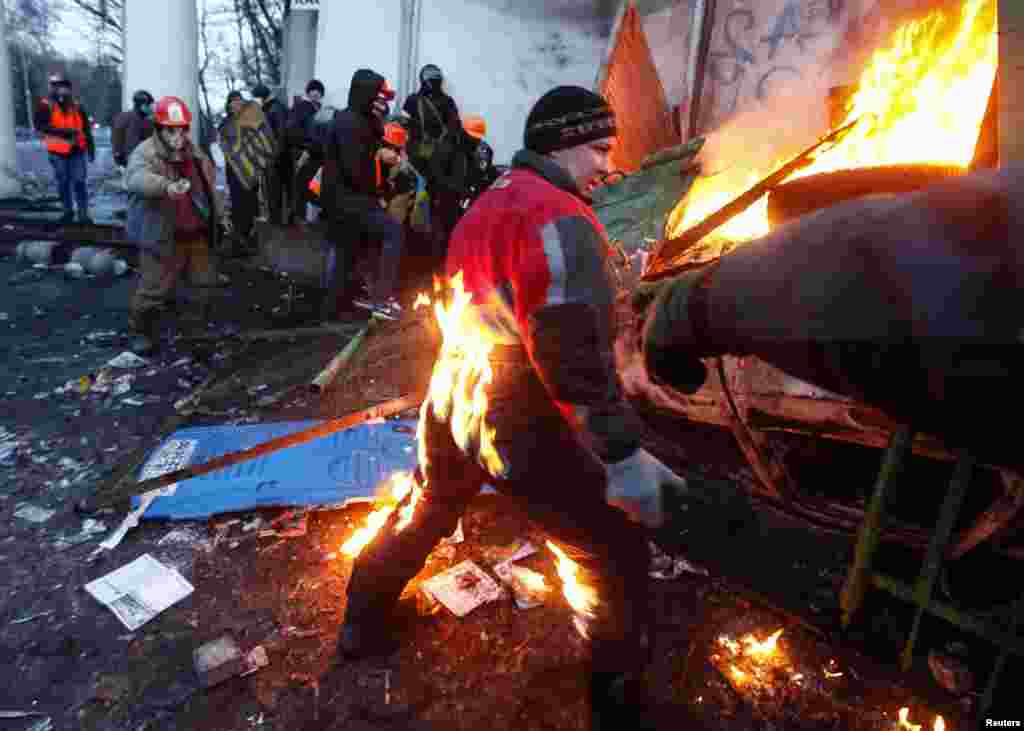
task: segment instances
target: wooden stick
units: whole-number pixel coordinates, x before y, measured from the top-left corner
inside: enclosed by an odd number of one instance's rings
[[[202,463],[184,468],[153,478],[138,482],[133,486],[139,493],[143,493],[239,464],[283,449],[292,447],[345,430],[377,418],[383,418],[419,406],[427,394],[423,392],[408,395],[335,419],[317,425],[304,430],[272,439],[247,449],[225,454]]]
[[[95,490],[91,504],[97,507],[106,507],[118,501],[131,480],[132,476],[145,460],[153,447],[144,444],[129,454],[111,476]],[[157,438],[162,439],[174,432],[193,415],[193,409],[202,393],[215,381],[216,375],[211,375],[205,380],[185,398],[183,408],[168,416],[157,431]]]
[[[681,236],[663,241],[652,254],[647,273],[642,277],[642,281],[654,281],[671,275],[677,271],[679,267],[671,267],[669,263],[725,223],[751,206],[772,188],[781,183],[802,167],[812,162],[812,156],[830,143],[836,143],[862,119],[858,118],[853,121],[831,132],[822,138],[724,206],[684,232]]]
[[[368,332],[372,328],[373,320],[361,329],[352,339],[317,375],[310,384],[310,390],[314,393],[321,393],[327,390],[342,369],[346,365],[361,346]]]

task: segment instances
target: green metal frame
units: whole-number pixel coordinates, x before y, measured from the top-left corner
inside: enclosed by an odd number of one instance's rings
[[[975,466],[974,458],[964,450],[958,450],[953,476],[925,556],[921,572],[913,586],[893,577],[872,570],[883,526],[886,491],[902,469],[914,436],[913,430],[902,426],[892,437],[886,451],[872,497],[859,532],[854,560],[841,593],[842,627],[848,628],[861,608],[869,587],[874,587],[915,605],[916,609],[911,629],[901,655],[901,666],[904,671],[910,670],[922,618],[925,611],[1002,648],[996,660],[980,705],[979,717],[984,716],[991,704],[1000,675],[1010,653],[1024,656],[1024,638],[1017,635],[1017,629],[1024,607],[1024,595],[1014,604],[1008,630],[933,598],[934,587]]]

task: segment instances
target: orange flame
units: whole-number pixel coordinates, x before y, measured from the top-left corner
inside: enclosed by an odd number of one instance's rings
[[[870,166],[930,162],[964,167],[970,163],[997,66],[996,0],[965,0],[959,14],[946,8],[934,10],[922,18],[905,24],[894,31],[887,46],[875,52],[861,75],[856,92],[848,104],[843,126],[860,116],[861,120],[838,145],[819,152],[811,164],[788,178],[793,179],[819,173]],[[766,169],[734,168],[713,177],[700,178],[670,218],[668,232],[675,237],[725,205],[781,164],[785,156]],[[766,195],[721,227],[711,236],[738,243],[769,233]]]
[[[472,296],[463,286],[463,275],[460,270],[449,282],[450,296],[447,303],[440,299],[433,301],[422,292],[417,298],[413,308],[433,304],[435,316],[443,337],[441,351],[433,369],[425,408],[431,405],[437,418],[449,421],[455,441],[463,451],[476,451],[480,461],[493,476],[504,472],[504,465],[494,446],[495,431],[485,420],[488,402],[485,387],[492,381],[493,375],[488,356],[494,345],[487,338],[470,308]],[[426,464],[422,435],[418,435],[421,465]],[[440,280],[435,279],[435,292],[440,293],[444,288]]]
[[[395,528],[396,532],[404,529],[410,522],[416,505],[423,492],[411,474],[404,472],[397,472],[390,477],[391,486],[390,494],[380,502],[384,503],[369,515],[362,526],[341,546],[341,552],[350,558],[356,558],[365,547],[372,540],[411,489],[413,493],[408,504],[402,507]]]
[[[567,602],[577,615],[576,628],[583,636],[587,636],[585,620],[593,619],[598,602],[598,598],[596,590],[582,582],[578,577],[580,569],[577,563],[571,560],[560,547],[550,541],[546,541],[546,546],[554,553],[558,560],[557,571],[563,585],[562,589]]]
[[[746,654],[759,659],[763,659],[771,656],[776,652],[778,639],[784,630],[780,628],[764,641],[759,641],[751,634],[743,638],[743,643],[747,646],[746,650]]]

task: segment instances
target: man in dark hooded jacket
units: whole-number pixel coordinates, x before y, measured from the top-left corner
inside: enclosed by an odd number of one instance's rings
[[[403,106],[403,111],[411,118],[409,152],[410,160],[420,173],[429,178],[431,158],[435,144],[451,136],[456,136],[461,128],[458,108],[453,98],[444,92],[443,86],[444,78],[440,68],[433,64],[427,64],[420,71],[421,89],[407,98]]]
[[[347,108],[336,113],[325,143],[322,200],[330,220],[329,237],[333,247],[334,264],[329,269],[324,315],[327,320],[355,299],[355,260],[363,243],[380,241],[381,246],[380,274],[374,284],[369,307],[379,315],[395,318],[399,309],[393,293],[403,244],[403,229],[380,205],[387,186],[380,154],[384,137],[384,121],[395,93],[383,76],[369,69],[360,69],[354,73],[350,87]]]

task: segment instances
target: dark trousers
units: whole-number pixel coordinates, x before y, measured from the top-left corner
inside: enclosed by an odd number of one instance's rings
[[[294,176],[294,183],[292,197],[292,216],[303,222],[306,217],[306,204],[310,202],[318,203],[317,198],[309,190],[308,186],[315,176],[323,161],[319,155],[311,154],[300,167],[297,163],[302,153],[296,153],[293,165],[296,169]]]
[[[488,388],[489,406],[486,421],[496,429],[495,448],[501,464],[486,461],[476,452],[471,456],[457,445],[443,405],[430,402],[420,415],[426,441],[426,464],[419,464],[418,475],[423,489],[410,523],[397,532],[398,510],[359,555],[348,586],[346,622],[378,622],[391,613],[406,584],[422,569],[428,556],[441,539],[451,534],[470,502],[485,482],[522,505],[526,512],[579,567],[580,576],[597,591],[598,603],[590,617],[576,616],[577,626],[590,638],[593,672],[636,672],[648,661],[644,638],[650,624],[648,586],[649,549],[643,529],[606,501],[606,475],[604,466],[548,398],[542,386],[527,364],[506,367],[492,361],[495,382]],[[479,432],[469,442],[478,443]],[[509,370],[520,375],[504,376]]]
[[[82,151],[77,149],[67,156],[50,153],[49,160],[54,170],[58,191],[65,213],[72,213],[76,201],[80,215],[87,213],[88,207],[87,173],[86,154]]]
[[[230,165],[226,165],[226,175],[231,203],[231,220],[234,230],[238,236],[246,237],[251,234],[254,222],[258,209],[258,192],[254,189],[246,189]]]
[[[283,216],[291,214],[290,199],[292,192],[292,161],[290,153],[286,151],[280,155],[275,164],[270,166],[264,174],[262,182],[267,203],[270,222],[276,224],[285,224],[289,222]]]
[[[430,194],[431,204],[431,218],[430,222],[433,247],[433,255],[442,271],[446,259],[449,239],[460,217],[460,198],[447,192],[435,191]]]

